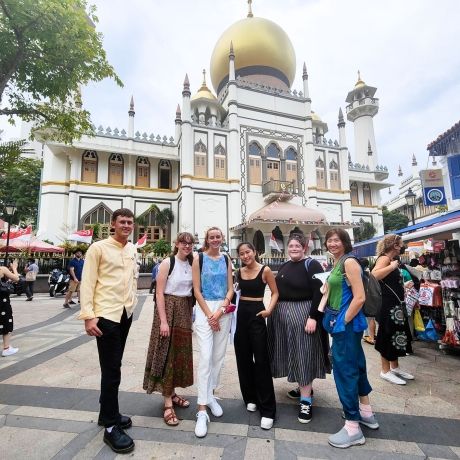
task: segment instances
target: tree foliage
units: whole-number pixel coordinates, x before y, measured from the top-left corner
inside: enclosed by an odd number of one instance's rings
[[[122,87],[121,81],[107,60],[102,44],[102,35],[95,30],[95,24],[98,20],[95,14],[95,7],[88,5],[87,0],[0,0],[0,41],[1,45],[0,62],[0,115],[5,116],[12,122],[14,116],[37,123],[37,130],[35,134],[44,139],[50,139],[71,143],[73,139],[93,132],[88,112],[81,109],[81,105],[79,87],[89,82],[112,78]]]
[[[19,141],[15,141],[5,142],[0,143],[0,176],[4,174],[9,168],[17,162],[21,155],[25,143],[24,139]]]
[[[409,218],[403,214],[395,211],[389,211],[385,206],[383,209],[383,217],[384,231],[385,233],[390,232],[401,229],[407,227],[409,220]]]
[[[3,207],[8,201],[16,204],[17,210],[12,220],[15,224],[21,222],[36,225],[37,221],[39,194],[42,162],[40,160],[21,157],[14,163],[0,173],[0,206]]]
[[[354,241],[356,242],[365,241],[372,238],[375,235],[376,231],[375,227],[369,222],[365,221],[361,218],[359,222],[360,227],[357,227],[353,228]]]

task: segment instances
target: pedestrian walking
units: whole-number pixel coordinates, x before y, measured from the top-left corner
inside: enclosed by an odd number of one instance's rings
[[[237,251],[243,266],[237,271],[236,276],[240,291],[234,340],[235,351],[240,387],[244,402],[248,411],[253,412],[259,409],[261,417],[260,425],[262,429],[272,429],[276,412],[276,402],[268,352],[266,318],[271,315],[278,299],[278,291],[273,273],[269,267],[258,263],[255,247],[249,241],[238,244]],[[271,292],[269,304],[266,309],[263,302],[265,290],[267,283]]]
[[[19,275],[17,269],[18,261],[14,260],[6,267],[0,266],[0,279],[1,283],[0,288],[0,334],[2,334],[3,344],[2,357],[10,356],[18,352],[20,350],[10,345],[11,335],[13,331],[13,313],[10,300],[10,293],[7,284],[8,279],[16,283],[19,279]]]
[[[299,233],[292,233],[288,240],[287,249],[290,260],[281,266],[275,278],[279,293],[279,300],[273,313],[268,319],[268,340],[272,374],[274,378],[287,377],[289,382],[296,382],[299,387],[300,395],[299,410],[297,418],[300,423],[309,423],[312,419],[312,386],[314,379],[319,378],[324,379],[329,368],[327,335],[322,330],[318,308],[322,295],[320,291],[321,282],[313,278],[314,274],[323,272],[321,264],[312,258],[305,259],[305,254],[307,243],[305,236]],[[324,346],[322,340],[322,334],[324,334]]]
[[[404,302],[404,288],[400,268],[399,254],[405,250],[401,236],[394,234],[387,234],[377,245],[377,258],[372,273],[380,282],[382,290],[382,305],[379,317],[377,319],[379,326],[375,347],[381,356],[381,368],[380,377],[385,380],[398,385],[405,385],[407,380],[413,380],[414,376],[408,372],[403,370],[399,366],[399,358],[405,356],[407,352],[412,352],[411,343],[412,338]]]
[[[36,280],[37,275],[39,271],[39,267],[38,266],[33,258],[29,258],[24,270],[25,274],[25,285],[26,283],[25,292],[27,297],[26,301],[32,301],[34,293],[34,284]]]
[[[372,390],[367,377],[366,362],[362,344],[363,331],[368,327],[362,308],[365,301],[365,294],[363,282],[363,270],[358,260],[351,254],[352,248],[349,234],[344,229],[331,229],[325,234],[326,248],[332,255],[334,259],[334,266],[328,278],[327,285],[328,304],[323,320],[324,327],[332,335],[332,355],[333,373],[338,395],[342,406],[345,419],[345,425],[340,431],[329,437],[329,444],[335,447],[344,448],[365,443],[365,438],[360,428],[360,424],[376,430],[379,426],[370,406],[369,394]]]
[[[88,249],[82,277],[81,296],[81,311],[78,318],[85,321],[85,330],[88,335],[96,337],[101,373],[100,408],[98,423],[105,427],[103,439],[116,453],[126,453],[134,450],[134,440],[123,430],[132,426],[131,418],[120,414],[119,409],[118,394],[121,377],[121,364],[127,338],[132,321],[132,315],[136,300],[137,281],[136,276],[136,248],[128,239],[134,228],[134,216],[131,210],[123,208],[113,212],[111,224],[114,234],[106,239],[92,244]]]
[[[68,267],[68,271],[70,276],[69,287],[64,301],[63,308],[70,308],[70,305],[75,304],[75,303],[72,299],[73,294],[77,291],[78,301],[80,304],[80,284],[81,282],[84,264],[83,253],[80,249],[74,250],[74,256],[69,263]]]
[[[231,322],[231,315],[226,313],[226,309],[230,303],[233,294],[232,267],[228,256],[221,253],[220,249],[223,241],[223,232],[217,227],[210,227],[205,234],[203,252],[195,256],[193,264],[193,280],[194,294],[197,301],[196,315],[194,324],[199,350],[199,361],[196,375],[198,394],[197,400],[198,408],[195,434],[198,438],[206,436],[209,418],[206,410],[208,406],[215,417],[223,416],[223,410],[215,398],[213,393],[218,384],[227,346]]]
[[[192,252],[194,241],[193,235],[187,232],[177,234],[173,256],[164,259],[160,266],[156,280],[156,298],[153,322],[149,344],[143,384],[143,388],[149,394],[155,391],[161,392],[164,398],[163,418],[165,423],[170,426],[176,426],[180,423],[172,405],[184,408],[189,407],[190,402],[176,394],[176,387],[186,388],[193,385],[192,315],[193,302],[192,291],[192,270],[193,256]]]

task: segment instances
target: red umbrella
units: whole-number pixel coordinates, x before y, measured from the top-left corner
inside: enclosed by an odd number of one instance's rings
[[[43,241],[36,239],[32,239],[28,241],[21,240],[20,238],[16,238],[9,241],[8,252],[26,251],[29,252],[54,252],[52,253],[60,252],[58,253],[64,252],[64,249],[60,247],[52,245]],[[6,246],[0,246],[0,253],[1,252],[6,252]],[[0,245],[3,243],[0,240]]]

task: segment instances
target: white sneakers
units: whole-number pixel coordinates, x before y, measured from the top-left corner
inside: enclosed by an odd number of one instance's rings
[[[7,347],[9,348],[3,350],[2,352],[2,356],[5,357],[10,356],[18,352],[20,350],[17,348],[15,348],[11,346]]]
[[[401,378],[407,380],[414,380],[414,376],[411,374],[407,372],[403,371],[398,367],[396,368],[391,369],[391,372]]]
[[[195,428],[195,435],[200,438],[205,437],[207,433],[207,425],[210,421],[209,417],[206,411],[204,410],[205,411],[200,411],[196,414],[197,420]]]
[[[397,375],[390,371],[389,371],[385,373],[384,372],[380,372],[380,377],[383,379],[395,384],[400,385],[406,385],[406,381],[398,377]]]
[[[223,414],[223,410],[222,408],[214,398],[213,399],[213,400],[206,405],[210,408],[210,409],[213,416],[217,417],[221,417]]]
[[[248,403],[247,406],[247,411],[252,412],[256,412],[257,408],[256,404],[252,403]]]
[[[261,420],[260,427],[265,430],[268,430],[272,428],[273,426],[274,420],[271,418],[262,417]]]

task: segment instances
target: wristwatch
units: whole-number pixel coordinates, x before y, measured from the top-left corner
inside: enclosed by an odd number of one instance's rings
[[[225,306],[221,306],[221,308],[222,314],[226,314],[226,307]]]

